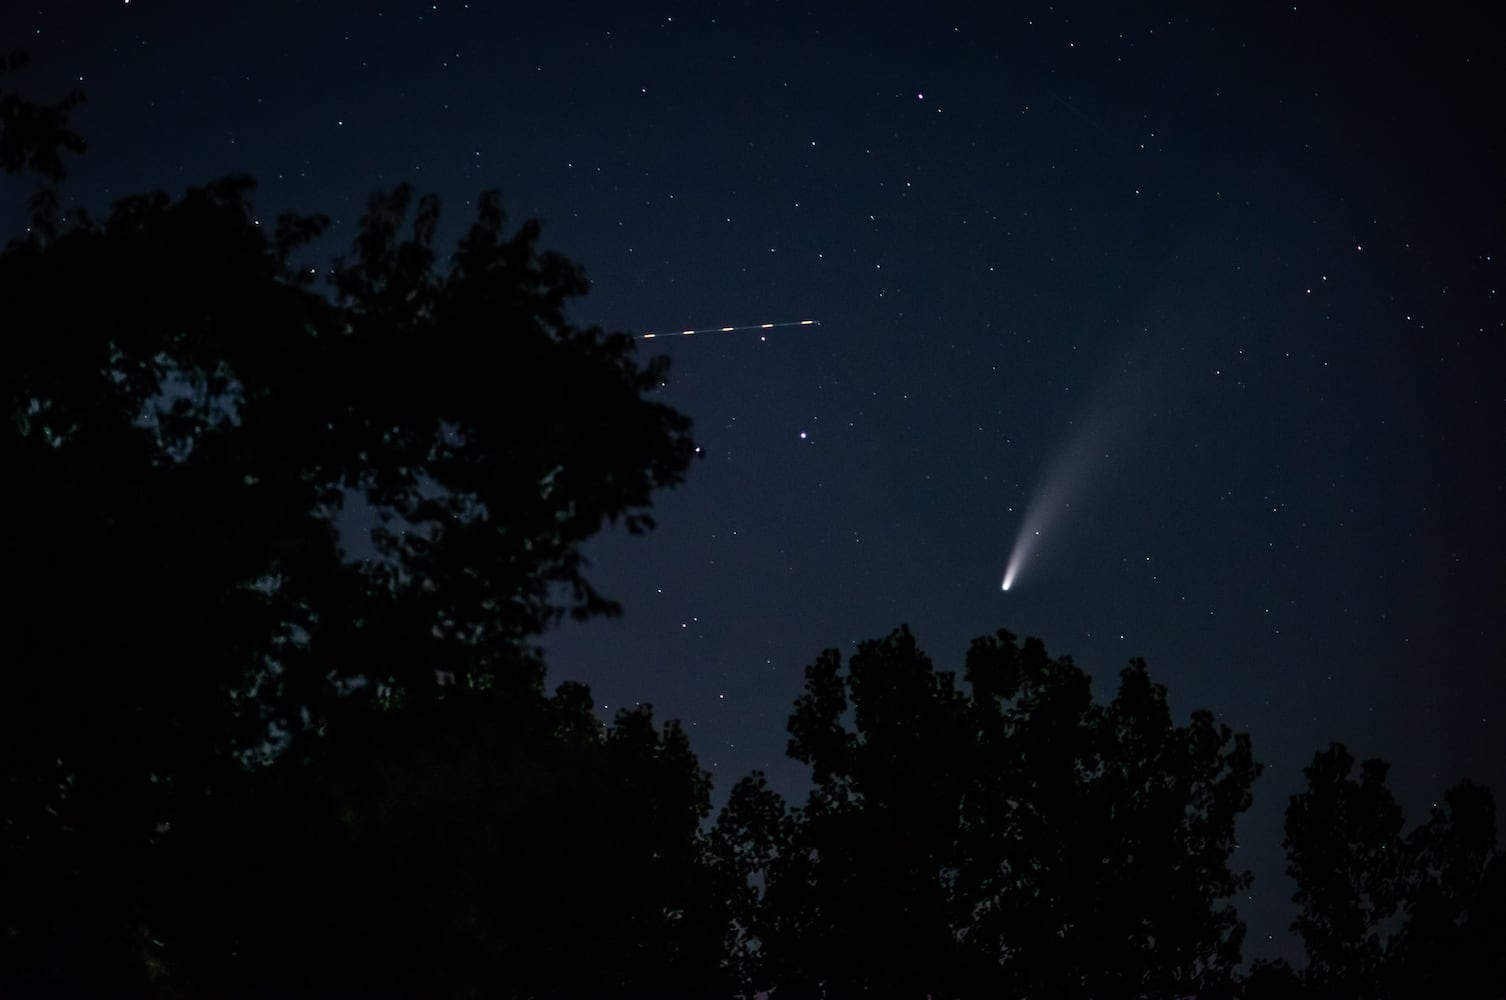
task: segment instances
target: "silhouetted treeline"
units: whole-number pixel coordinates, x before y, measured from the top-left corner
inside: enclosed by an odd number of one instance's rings
[[[686,417],[652,400],[665,365],[637,360],[630,337],[569,325],[564,306],[587,287],[578,267],[538,248],[534,224],[510,232],[494,195],[444,264],[434,247],[439,205],[404,188],[373,198],[348,256],[318,274],[292,262],[326,229],[323,218],[290,216],[257,226],[246,179],[123,200],[103,219],[57,216],[64,152],[83,149],[66,118],[77,97],[46,107],[0,91],[0,168],[39,180],[30,227],[0,253],[3,515],[0,550],[10,574],[0,666],[0,995],[132,997],[728,997],[767,989],[782,997],[1408,997],[1445,986],[1506,981],[1503,877],[1490,792],[1463,782],[1428,821],[1408,831],[1378,760],[1356,765],[1342,746],[1318,753],[1288,811],[1286,844],[1308,964],[1242,966],[1234,829],[1260,772],[1250,741],[1200,712],[1178,725],[1143,662],[1131,662],[1108,703],[1095,700],[1083,670],[1003,631],[975,640],[958,675],[935,668],[906,629],[814,660],[788,723],[790,755],[811,768],[810,794],[793,806],[753,774],[713,818],[710,781],[680,728],[636,708],[603,725],[581,685],[546,692],[536,638],[556,618],[613,612],[584,576],[580,546],[611,521],[646,530],[654,491],[680,483],[694,454]],[[365,559],[341,550],[335,519],[354,505],[378,518]]]
[[[627,972],[539,942],[599,937],[544,915],[578,914],[580,928],[609,926],[624,949],[639,947],[625,923],[665,920],[679,891],[602,911],[593,891],[618,878],[663,881],[684,852],[671,846],[673,828],[692,838],[707,805],[699,772],[657,797],[684,740],[633,715],[598,733],[577,690],[546,699],[534,640],[553,619],[614,611],[583,575],[580,545],[611,521],[646,530],[652,493],[682,480],[693,454],[687,418],[652,399],[666,366],[637,359],[631,337],[568,324],[564,309],[587,285],[576,265],[537,248],[537,224],[509,231],[496,195],[482,196],[475,221],[443,264],[434,246],[439,204],[404,187],[372,199],[348,256],[317,274],[291,261],[327,228],[325,218],[289,216],[258,226],[245,179],[122,200],[102,219],[54,214],[64,151],[77,147],[62,105],[46,107],[0,94],[0,168],[42,181],[33,225],[0,253],[0,304],[6,336],[0,457],[5,479],[0,555],[10,573],[0,665],[0,983],[20,994],[224,993],[235,983],[321,992],[379,984],[403,993],[449,960],[438,939],[480,964],[456,963],[464,983],[498,961],[522,984],[534,982],[496,942],[504,935],[541,969],[562,963],[583,987]],[[422,746],[441,718],[488,708],[517,721],[514,767],[535,800],[489,771],[475,796],[500,795],[499,813],[421,813],[450,863],[497,845],[495,860],[526,888],[472,885],[440,921],[432,885],[420,862],[419,827],[380,741]],[[350,506],[379,519],[364,560],[342,552],[335,521]],[[628,817],[638,795],[653,803],[633,837],[591,812]],[[433,775],[430,792],[454,804],[469,777]],[[483,899],[513,899],[516,919],[485,913]],[[593,825],[572,841],[557,804]],[[447,768],[449,742],[421,752]],[[530,838],[551,843],[555,864],[533,851]],[[643,947],[669,948],[666,930]]]
[[[863,642],[844,668],[837,651],[828,651],[806,670],[805,690],[789,720],[789,754],[810,766],[813,786],[804,806],[793,810],[755,774],[735,787],[708,840],[712,864],[732,876],[734,932],[727,953],[746,990],[778,986],[778,996],[1031,997],[1417,997],[1440,987],[1479,996],[1480,984],[1505,982],[1506,866],[1498,849],[1491,793],[1466,781],[1447,791],[1446,806],[1410,832],[1385,782],[1386,764],[1367,760],[1356,777],[1346,748],[1336,745],[1317,753],[1287,811],[1285,843],[1308,963],[1299,973],[1279,962],[1240,971],[1244,926],[1230,901],[1251,876],[1231,868],[1236,817],[1247,809],[1258,771],[1249,740],[1196,711],[1186,726],[1172,722],[1164,688],[1151,682],[1144,661],[1131,661],[1107,705],[1091,699],[1088,677],[1068,659],[1052,659],[1035,638],[1021,645],[1007,631],[975,639],[966,657],[962,691],[953,673],[937,670],[903,627],[882,640]]]

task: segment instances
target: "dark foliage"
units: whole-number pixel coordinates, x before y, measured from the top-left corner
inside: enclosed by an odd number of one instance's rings
[[[288,843],[284,871],[308,873],[318,857],[353,912],[372,913],[373,865],[343,847],[372,816],[328,814],[334,789],[386,781],[380,757],[362,757],[372,740],[424,742],[432,711],[491,711],[493,698],[541,699],[542,667],[529,641],[558,616],[613,612],[584,576],[580,545],[610,521],[645,530],[652,493],[681,481],[693,452],[684,416],[647,398],[665,376],[662,362],[638,363],[630,337],[571,326],[563,311],[587,286],[574,264],[538,249],[536,224],[508,233],[497,196],[488,194],[450,262],[441,267],[433,245],[439,205],[404,188],[373,198],[350,257],[330,270],[328,290],[290,259],[324,230],[324,219],[288,216],[263,229],[247,199],[251,181],[234,177],[175,198],[159,193],[122,200],[105,219],[32,232],[0,253],[0,295],[9,352],[0,374],[0,464],[6,473],[0,554],[11,574],[0,679],[0,980],[28,992],[143,989],[179,966],[171,933],[190,934],[174,901],[189,882],[211,886]],[[60,151],[78,148],[62,106],[41,109],[6,94],[0,101],[0,167],[61,176]],[[681,736],[657,745],[645,719],[626,718],[593,753],[630,762],[668,754],[681,782],[644,776],[642,809],[661,808],[657,795],[705,798]],[[342,551],[333,517],[351,503],[371,507],[386,525],[363,562]],[[437,782],[476,782],[487,747],[442,743],[427,751]],[[279,884],[285,913],[303,912],[291,876],[238,884],[218,916],[273,912],[246,894]],[[523,727],[515,753],[567,754],[569,739]],[[238,849],[210,858],[206,830],[243,834]],[[597,760],[551,764],[563,788]],[[665,827],[633,831],[628,813],[613,837],[672,838]],[[164,867],[164,858],[197,858],[202,870]],[[696,811],[683,801],[675,813],[694,830]],[[361,800],[376,810],[392,787]],[[507,852],[497,865],[533,864]]]
[[[1412,998],[1438,990],[1472,995],[1482,983],[1506,982],[1506,864],[1497,848],[1494,801],[1489,791],[1465,781],[1446,792],[1446,809],[1435,806],[1428,821],[1403,837],[1403,813],[1386,786],[1387,764],[1367,759],[1354,776],[1355,760],[1341,744],[1317,753],[1306,771],[1307,791],[1292,797],[1286,819],[1287,870],[1299,884],[1294,899],[1303,909],[1293,927],[1303,938],[1309,961],[1300,978],[1312,997]]]
[[[63,153],[82,153],[86,147],[85,140],[68,125],[68,116],[84,99],[82,92],[72,92],[52,105],[40,105],[26,99],[16,92],[0,89],[0,174],[33,173],[43,182],[28,201],[34,233],[52,231],[56,226],[57,198],[52,186],[66,177]],[[0,56],[0,77],[20,71],[29,63],[29,55],[22,51]]]
[[[609,729],[596,721],[586,690],[567,684],[552,698],[497,689],[366,713],[316,760],[287,760],[260,773],[243,800],[228,801],[160,863],[164,884],[180,887],[155,930],[166,943],[158,957],[182,989],[214,997],[335,996],[587,996],[620,995],[728,996],[732,986],[720,972],[720,924],[699,863],[699,824],[709,811],[709,778],[697,766],[683,733],[672,724],[657,732],[647,708],[621,713]]]
[[[1138,660],[1122,673],[1119,693],[1106,707],[1092,701],[1087,677],[1067,659],[1052,660],[1037,639],[1020,646],[1007,631],[976,640],[966,659],[970,694],[959,691],[953,674],[937,670],[904,628],[883,639],[861,643],[844,673],[840,654],[830,650],[807,669],[805,690],[790,720],[790,754],[812,768],[815,787],[804,807],[790,811],[756,777],[738,785],[712,839],[721,863],[745,888],[738,902],[737,945],[748,986],[778,985],[781,996],[1171,996],[1230,986],[1244,929],[1224,901],[1250,879],[1229,869],[1235,818],[1250,805],[1249,789],[1259,772],[1247,740],[1198,712],[1188,726],[1174,726],[1161,689]]]

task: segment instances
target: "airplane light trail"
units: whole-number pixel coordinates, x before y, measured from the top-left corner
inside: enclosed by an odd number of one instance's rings
[[[802,326],[820,325],[819,321],[810,319],[805,320],[714,328],[691,329],[668,333],[645,333],[639,335],[641,339],[650,339],[669,336],[686,336],[702,333],[725,333],[752,330],[765,330],[779,328]]]

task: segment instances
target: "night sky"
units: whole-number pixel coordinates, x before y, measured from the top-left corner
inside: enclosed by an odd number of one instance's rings
[[[563,627],[546,639],[552,678],[589,681],[605,714],[640,700],[684,722],[721,795],[754,767],[799,794],[804,769],[784,758],[784,722],[814,656],[908,623],[940,667],[959,670],[968,639],[1003,627],[1076,659],[1106,700],[1129,657],[1145,656],[1181,720],[1201,706],[1252,738],[1265,768],[1235,863],[1255,867],[1246,957],[1290,953],[1291,888],[1280,873],[1281,813],[1313,752],[1333,740],[1386,760],[1412,823],[1461,776],[1506,790],[1506,332],[1500,298],[1506,155],[1500,34],[1462,13],[1352,18],[1301,5],[982,5],[922,5],[658,4],[31,2],[0,8],[0,45],[34,55],[13,85],[35,101],[88,92],[74,123],[91,143],[64,188],[67,202],[101,215],[117,197],[252,173],[265,221],[290,208],[335,216],[330,254],[344,249],[369,195],[407,180],[445,200],[447,250],[484,189],[499,188],[512,219],[541,218],[544,245],[584,264],[594,288],[571,318],[639,334],[814,319],[819,325],[642,340],[674,361],[662,398],[692,416],[703,453],[682,489],[658,497],[653,535],[606,534],[590,547],[594,582],[626,608],[622,619]],[[24,187],[1,180],[12,235]],[[1018,537],[1029,542],[1007,593],[1000,584]]]

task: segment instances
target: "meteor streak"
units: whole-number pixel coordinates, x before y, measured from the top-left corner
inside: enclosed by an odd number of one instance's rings
[[[690,329],[672,332],[656,333],[646,333],[639,335],[641,339],[648,339],[671,336],[686,336],[702,333],[726,333],[753,330],[763,330],[790,327],[820,325],[819,321],[811,319],[804,320],[713,328]]]

